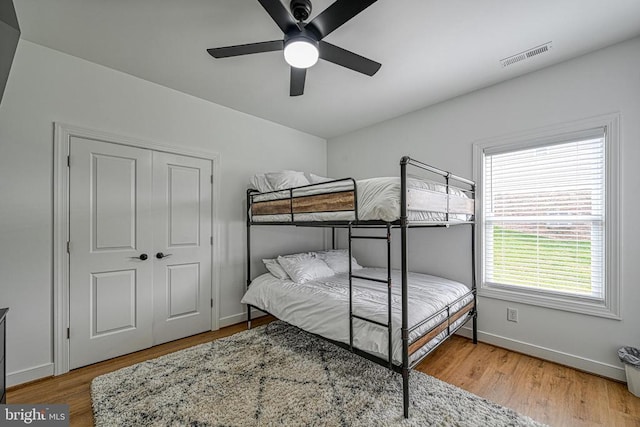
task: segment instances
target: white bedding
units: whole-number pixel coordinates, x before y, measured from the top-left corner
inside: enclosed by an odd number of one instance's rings
[[[241,301],[264,310],[285,321],[302,329],[336,341],[349,343],[348,288],[348,274],[340,274],[311,281],[301,284],[275,278],[270,272],[255,278]],[[409,327],[413,326],[469,292],[469,288],[460,283],[439,277],[417,273],[409,273],[408,295],[409,303]],[[388,317],[386,284],[353,278],[353,312],[357,315],[383,323],[387,322]],[[386,328],[354,318],[354,346],[387,360],[388,333]],[[392,275],[392,301],[393,359],[397,364],[402,362],[401,319],[401,271],[393,270]],[[357,271],[357,275],[387,280],[387,270],[380,268],[365,268]],[[411,334],[410,341],[418,337],[447,316],[443,313]],[[446,330],[427,346],[413,355],[410,361],[416,360],[446,336]],[[474,296],[470,295],[453,306],[451,310],[456,310],[472,300]],[[454,326],[467,320],[464,316]]]
[[[473,213],[473,200],[466,195],[463,191],[450,187],[450,195],[446,196],[446,187],[442,184],[409,177],[408,182],[407,202],[409,220],[424,222],[443,222],[446,218],[447,202],[449,198],[449,220],[453,222],[468,221]],[[400,217],[400,177],[381,177],[361,180],[356,181],[358,211],[358,220],[372,220],[395,221]],[[257,202],[291,197],[301,197],[330,192],[351,191],[354,185],[352,180],[344,180],[264,194],[255,196],[253,200]],[[354,220],[356,215],[351,211],[346,212],[330,212],[303,214],[294,214],[295,221],[331,221]],[[256,215],[252,218],[254,222],[291,222],[291,215]]]

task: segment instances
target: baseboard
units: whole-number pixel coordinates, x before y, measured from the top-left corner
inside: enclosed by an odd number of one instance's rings
[[[42,365],[10,373],[7,373],[7,387],[11,387],[17,385],[54,375],[54,363],[48,363]],[[219,327],[222,328],[246,321],[246,314],[244,312],[222,318],[219,319]],[[255,318],[261,317],[266,314],[258,310],[252,310],[252,317]]]
[[[478,331],[478,337],[479,341],[517,352],[564,365],[583,371],[620,381],[626,381],[626,375],[623,368],[574,355],[489,333]],[[13,386],[54,375],[54,363],[48,363],[42,365],[7,374],[7,387]],[[246,313],[243,312],[219,319],[219,324],[221,328],[246,321]],[[472,330],[468,327],[462,327],[457,333],[468,338],[472,338]],[[252,313],[253,318],[264,316],[263,312],[254,309]]]
[[[11,387],[17,385],[46,377],[53,376],[54,372],[54,363],[48,363],[42,365],[10,373],[7,374],[7,387]]]
[[[239,313],[233,315],[220,318],[218,324],[220,329],[221,328],[233,325],[242,322],[246,321],[246,313]]]
[[[247,320],[246,312],[242,312],[234,315],[224,317],[219,319],[219,327],[221,328],[243,322]],[[252,309],[252,318],[255,319],[266,315],[266,313],[256,309]]]
[[[517,352],[553,362],[580,370],[616,380],[622,381],[626,381],[626,377],[624,369],[616,366],[574,355],[516,340],[489,333],[478,331],[478,339],[479,341]],[[470,338],[472,337],[472,329],[466,326],[458,330],[458,334]]]

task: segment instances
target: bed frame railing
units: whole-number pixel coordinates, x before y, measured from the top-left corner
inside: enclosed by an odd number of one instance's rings
[[[311,184],[284,190],[277,190],[267,193],[247,192],[249,217],[264,215],[288,215],[291,223],[295,223],[295,215],[300,214],[321,212],[325,213],[334,212],[354,212],[353,220],[358,222],[358,202],[356,182],[354,178],[344,178],[315,184]],[[332,191],[326,186],[342,183],[350,184],[344,191]],[[310,195],[300,195],[294,194],[306,190],[316,190]],[[256,201],[256,196],[260,196],[262,200]],[[270,200],[270,197],[276,197],[276,200]]]
[[[461,190],[472,195],[472,204],[475,199],[475,182],[404,156],[400,162],[400,218],[393,222],[358,220],[357,186],[353,177],[330,182],[352,181],[352,189],[344,190],[344,196],[335,202],[329,202],[327,196],[336,192],[316,193],[311,195],[295,196],[294,189],[288,190],[288,197],[274,204],[272,200],[253,200],[265,194],[282,194],[283,190],[270,193],[258,193],[253,190],[247,190],[247,288],[251,282],[251,246],[250,231],[252,225],[285,225],[332,227],[332,247],[336,249],[336,228],[348,228],[349,278],[349,344],[328,340],[338,345],[401,374],[403,381],[403,415],[408,419],[409,397],[409,372],[445,340],[449,336],[453,334],[469,320],[473,320],[472,335],[473,343],[477,343],[477,308],[475,266],[475,216],[467,221],[459,221],[454,224],[466,224],[471,226],[471,261],[472,281],[470,291],[423,321],[410,327],[408,316],[408,280],[409,272],[408,249],[408,229],[414,227],[450,226],[451,197],[452,181],[466,185],[469,189]],[[421,223],[410,223],[408,215],[408,166],[442,176],[446,190],[446,200],[445,221]],[[388,317],[386,323],[366,318],[353,312],[353,278],[386,284],[388,292]],[[387,253],[387,280],[352,274],[352,241],[362,239],[385,240]],[[391,249],[391,228],[400,228],[401,242],[401,320],[402,364],[393,363]],[[388,358],[383,359],[360,350],[353,345],[354,332],[353,319],[372,323],[388,329]],[[306,222],[296,221],[295,214],[317,212],[318,206],[326,208],[323,212],[354,211],[354,219],[346,221],[328,221]],[[253,222],[253,215],[284,215],[289,217],[291,221],[267,222]],[[386,228],[386,235],[353,235],[353,228]],[[412,362],[409,358],[442,333],[443,338]],[[411,334],[446,313],[446,317],[413,339],[409,339]],[[251,328],[251,305],[248,309],[248,327]],[[323,184],[313,184],[296,189],[316,187]],[[471,302],[464,304],[463,300],[471,298]]]

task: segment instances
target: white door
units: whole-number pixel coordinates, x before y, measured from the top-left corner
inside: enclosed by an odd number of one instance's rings
[[[75,368],[211,329],[211,161],[73,137],[70,143],[70,370]]]
[[[73,137],[70,143],[71,166],[70,173],[70,369],[152,346],[153,298],[152,280],[153,270],[151,252],[153,248],[153,226],[148,220],[152,191],[152,153],[146,150]]]
[[[211,330],[211,276],[211,162],[207,160],[154,151],[153,158],[154,210],[153,215],[155,224],[154,231],[154,345],[205,331]]]

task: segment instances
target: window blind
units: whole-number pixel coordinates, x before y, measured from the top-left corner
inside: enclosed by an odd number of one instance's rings
[[[547,292],[575,295],[604,300],[605,184],[605,128],[598,128],[572,135],[567,139],[545,142],[507,150],[496,147],[484,152],[483,208],[484,220],[483,273],[485,282],[497,286],[516,287]]]

